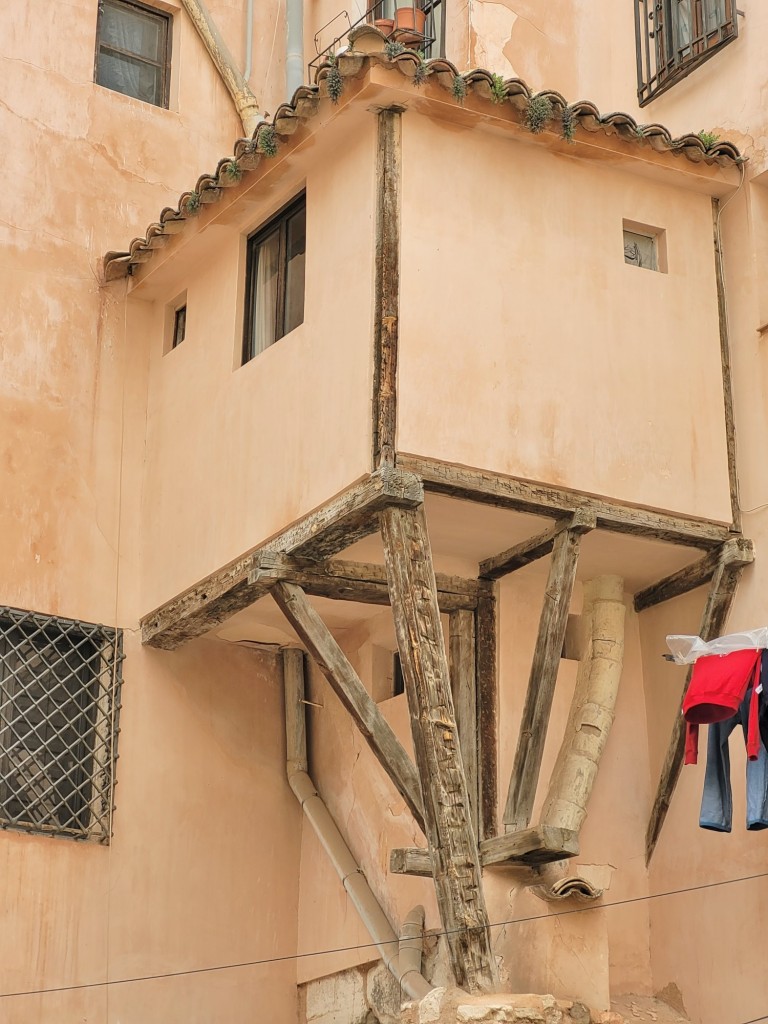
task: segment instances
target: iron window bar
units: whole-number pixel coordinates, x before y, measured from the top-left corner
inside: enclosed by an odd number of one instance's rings
[[[636,57],[637,67],[637,92],[641,108],[688,75],[738,36],[738,11],[733,0],[635,0]]]
[[[103,626],[1,606],[0,611],[0,828],[109,843],[111,837],[120,703],[121,667],[123,659],[122,631]]]

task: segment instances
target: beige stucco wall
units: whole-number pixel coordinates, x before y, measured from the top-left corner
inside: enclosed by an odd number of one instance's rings
[[[137,639],[141,493],[149,338],[126,345],[125,284],[100,289],[101,256],[109,248],[120,248],[231,147],[240,130],[227,94],[188,21],[177,18],[170,110],[162,110],[103,89],[92,82],[97,2],[81,0],[65,4],[10,3],[0,9],[0,126],[5,184],[0,200],[4,301],[0,309],[0,460],[4,475],[0,519],[1,603],[125,627],[126,655],[114,843],[109,847],[0,831],[0,994],[215,966],[294,951],[296,941],[299,819],[292,795],[284,783],[279,678],[269,657],[204,641],[171,660],[142,649]],[[254,1006],[269,1006],[270,1018],[288,1024],[295,1020],[295,966],[279,965],[1,1001],[0,1019],[11,1024],[72,1020],[127,1022],[251,1020]]]
[[[239,204],[227,222],[206,228],[195,255],[168,267],[161,284],[149,279],[152,301],[141,299],[148,289],[140,284],[129,302],[136,315],[131,337],[147,337],[150,356],[143,524],[143,610],[147,611],[280,530],[370,471],[372,362],[373,212],[376,119],[363,111],[355,132],[334,140],[333,129],[276,169],[263,166],[272,187],[254,182],[252,201]],[[241,366],[246,237],[304,188],[307,196],[307,243],[304,323],[245,365]],[[188,314],[186,339],[178,348],[164,354],[165,306],[185,290]]]
[[[403,220],[398,449],[646,504],[726,520],[730,518],[722,407],[722,389],[709,198],[570,156],[552,154],[522,142],[501,139],[479,128],[457,132],[412,112],[403,117]],[[623,263],[622,219],[665,229],[669,273],[646,272]]]

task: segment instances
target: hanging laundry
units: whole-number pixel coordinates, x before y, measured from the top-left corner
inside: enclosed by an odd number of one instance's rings
[[[747,830],[768,829],[768,694],[762,680],[768,682],[768,627],[747,632],[727,635],[708,642],[689,636],[668,636],[667,642],[676,663],[693,665],[688,689],[683,700],[682,712],[686,722],[685,764],[697,762],[699,724],[709,724],[706,769],[699,824],[706,829],[730,833],[732,825],[732,800],[729,739],[734,729],[741,725],[747,750],[746,782]]]
[[[696,659],[688,689],[683,700],[682,710],[686,723],[685,764],[697,764],[699,725],[723,722],[733,718],[739,710],[751,682],[752,688],[746,730],[747,752],[750,760],[756,760],[760,749],[760,739],[758,719],[758,687],[760,679],[761,650],[745,649],[722,655],[706,655]]]

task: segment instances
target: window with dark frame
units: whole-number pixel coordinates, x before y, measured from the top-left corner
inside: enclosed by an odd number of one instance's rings
[[[306,228],[306,201],[303,195],[291,203],[267,224],[248,239],[247,250],[243,363],[247,362],[304,322],[304,311]]]
[[[134,0],[99,0],[97,26],[94,81],[102,86],[157,106],[167,107],[170,72],[171,17]]]
[[[106,627],[4,607],[0,609],[0,827],[108,842],[111,834],[122,655],[122,634]]]
[[[186,318],[187,310],[186,303],[175,310],[174,315],[174,320],[172,342],[171,348],[175,348],[184,341],[186,328]]]
[[[735,0],[635,0],[636,50],[639,102],[641,107],[685,77],[738,36],[738,21]]]

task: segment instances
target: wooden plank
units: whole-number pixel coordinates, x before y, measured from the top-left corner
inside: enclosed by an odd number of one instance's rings
[[[661,832],[684,761],[685,725],[680,709],[691,678],[692,668],[688,669],[679,708],[674,720],[672,733],[661,772],[646,834],[646,865],[650,862]],[[724,545],[721,559],[712,579],[698,634],[706,641],[713,639],[723,634],[741,574],[745,566],[743,560],[728,561],[736,549]]]
[[[495,836],[497,832],[498,770],[498,726],[497,717],[498,695],[496,586],[492,583],[485,583],[481,589],[475,614],[475,642],[478,713],[478,761],[480,777],[479,840]]]
[[[278,580],[295,583],[311,596],[379,605],[389,605],[390,601],[385,567],[383,565],[336,560],[322,562],[288,555],[273,550],[259,551],[253,557],[253,564],[249,580],[251,584],[261,584],[271,587]],[[437,574],[438,601],[442,612],[452,612],[459,609],[475,609],[481,584],[477,580],[444,574]]]
[[[733,530],[741,531],[741,516],[736,444],[736,434],[733,391],[731,357],[724,271],[721,245],[720,222],[720,199],[712,197],[713,236],[714,242],[715,268],[721,360],[726,441],[732,521]]]
[[[424,801],[424,814],[439,912],[448,943],[451,964],[458,986],[472,993],[492,989],[498,981],[482,884],[477,841],[472,828],[470,803],[458,736],[430,549],[423,509],[387,508],[380,517],[395,628],[409,706],[414,745]]]
[[[485,840],[481,845],[481,855],[483,864],[487,866],[509,864],[541,864],[575,856],[579,854],[578,834],[572,830],[544,825],[535,827]]]
[[[296,771],[308,772],[308,764],[306,730],[306,716],[304,704],[305,694],[305,679],[304,652],[297,648],[285,648],[282,652],[286,738],[286,756],[289,772]]]
[[[565,529],[579,529],[583,534],[596,528],[596,515],[589,509],[577,509],[572,516],[558,520],[554,525],[536,536],[509,548],[499,554],[481,562],[479,568],[479,577],[488,580],[496,580],[527,565],[551,553],[556,539]]]
[[[352,486],[265,543],[253,548],[192,586],[141,619],[142,642],[162,649],[171,649],[214,628],[227,618],[251,604],[268,591],[268,587],[249,581],[252,559],[257,550],[269,548],[320,559],[327,558],[375,531],[378,525],[375,513],[389,504],[416,507],[424,497],[420,481],[410,473],[387,468]]]
[[[424,816],[419,781],[414,765],[330,632],[301,589],[294,584],[279,582],[272,589],[272,596],[319,667],[344,706],[349,712],[373,753],[410,809],[420,827],[424,828]]]
[[[578,834],[570,830],[544,825],[484,840],[480,844],[480,857],[483,867],[531,865],[538,865],[577,856],[579,852]],[[419,848],[396,848],[390,852],[390,873],[427,877],[431,877],[432,871],[429,851]]]
[[[581,535],[580,527],[560,532],[555,540],[539,627],[504,814],[505,831],[514,833],[522,831],[529,823],[535,797],[558,670],[563,649],[570,601],[575,580]]]
[[[373,415],[373,468],[394,464],[396,423],[398,333],[399,329],[401,129],[401,108],[381,110],[378,115],[375,251],[374,300],[374,332]]]
[[[472,827],[475,835],[479,835],[478,809],[479,805],[478,730],[475,647],[475,627],[474,616],[471,610],[459,610],[451,613],[449,620],[449,671],[459,740],[469,796]]]
[[[707,583],[714,575],[722,556],[722,548],[708,553],[696,562],[683,568],[636,593],[634,600],[634,608],[637,613],[655,605],[682,595]],[[725,542],[732,552],[726,559],[733,564],[748,564],[754,560],[754,548],[752,542],[741,536]]]
[[[708,550],[725,542],[730,536],[728,526],[714,521],[677,515],[597,497],[573,490],[535,483],[488,471],[470,469],[405,453],[397,453],[397,467],[413,472],[422,478],[427,491],[532,514],[558,518],[581,507],[595,512],[598,529],[655,539]]]

